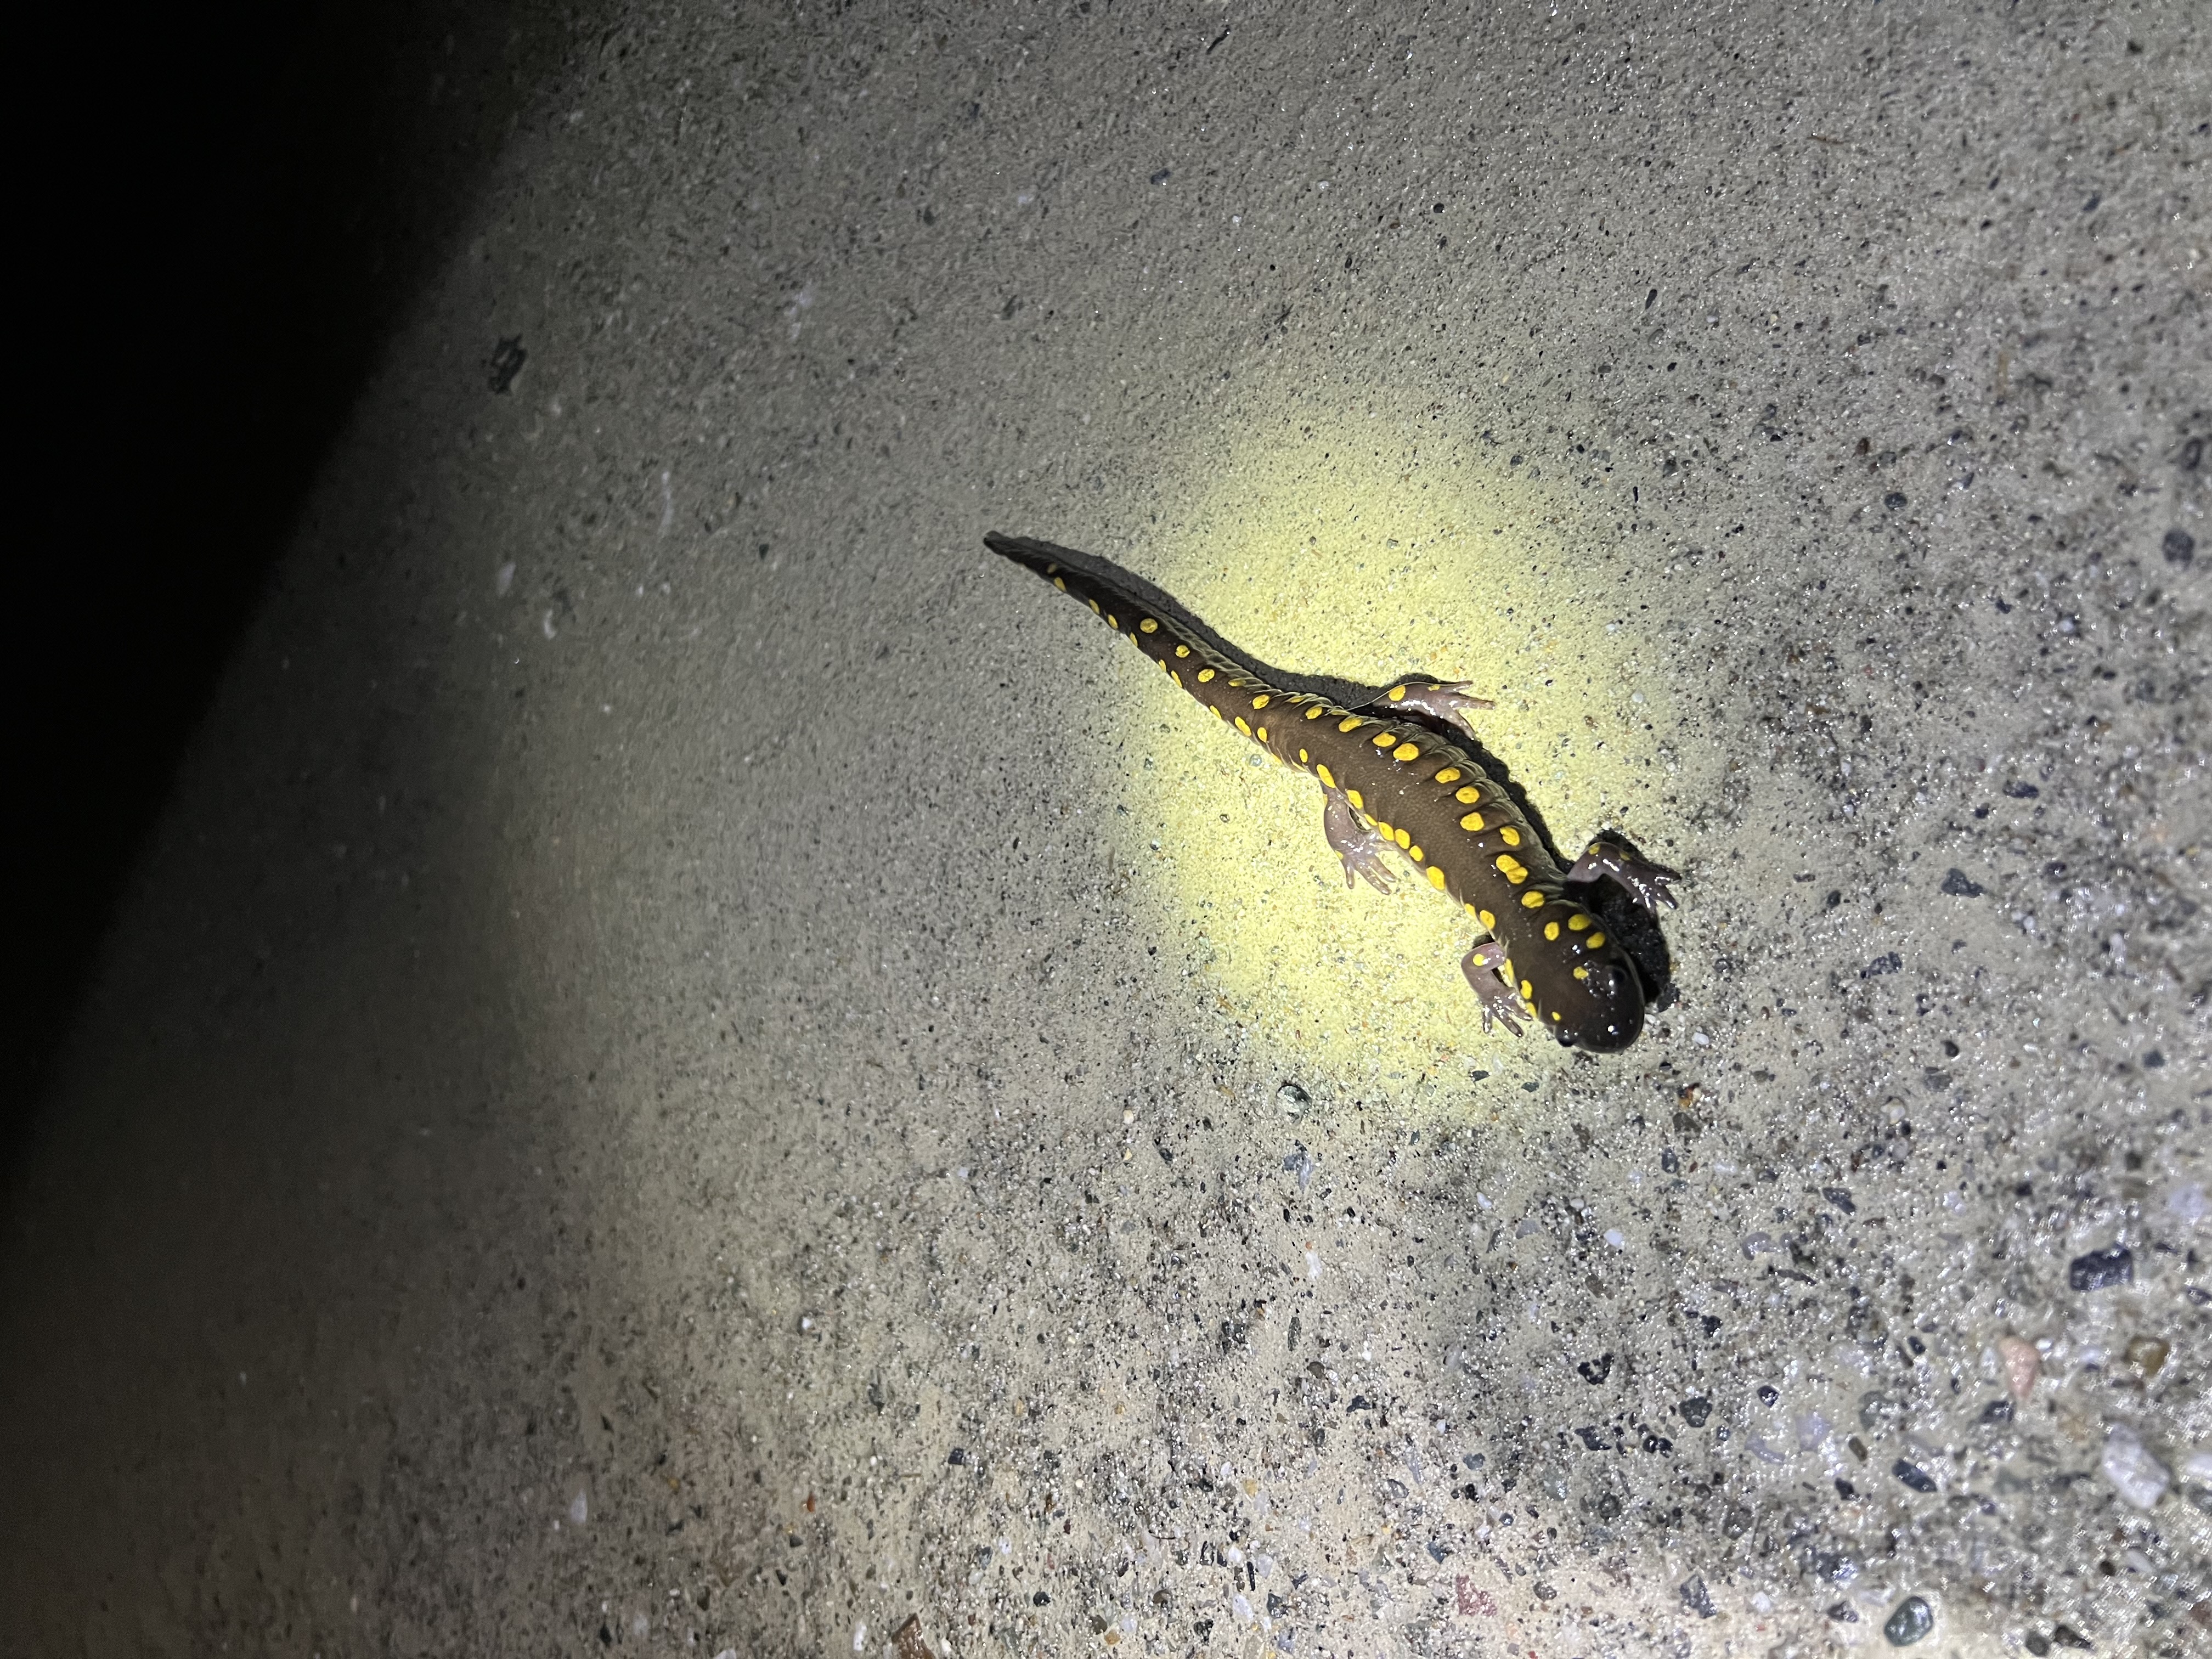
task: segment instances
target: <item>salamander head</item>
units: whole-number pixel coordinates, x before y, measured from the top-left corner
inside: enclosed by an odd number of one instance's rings
[[[1585,963],[1586,976],[1576,980],[1563,973],[1539,992],[1535,999],[1540,1023],[1553,1032],[1562,1045],[1601,1053],[1619,1052],[1633,1043],[1643,1028],[1644,1007],[1642,985],[1634,968],[1617,950],[1608,950]]]

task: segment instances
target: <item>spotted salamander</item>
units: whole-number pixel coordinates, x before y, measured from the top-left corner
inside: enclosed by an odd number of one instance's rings
[[[1226,724],[1317,781],[1324,793],[1323,830],[1342,861],[1347,886],[1363,878],[1380,891],[1390,890],[1384,854],[1395,848],[1427,883],[1458,902],[1487,935],[1461,963],[1488,1030],[1494,1020],[1517,1036],[1527,1018],[1567,1045],[1607,1053],[1627,1048],[1642,1030],[1646,996],[1636,964],[1583,900],[1601,878],[1614,880],[1648,910],[1674,903],[1668,875],[1609,842],[1596,841],[1564,872],[1510,795],[1452,737],[1475,734],[1471,711],[1492,706],[1456,684],[1408,678],[1381,690],[1267,669],[1233,647],[1166,594],[1109,562],[1045,542],[992,533],[985,544],[1083,602]]]

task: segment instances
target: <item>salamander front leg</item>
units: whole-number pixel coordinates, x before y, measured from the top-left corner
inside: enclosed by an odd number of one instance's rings
[[[1473,738],[1480,736],[1469,711],[1494,708],[1493,701],[1467,694],[1465,682],[1437,683],[1416,680],[1394,685],[1367,707],[1382,714],[1400,709],[1456,726]]]
[[[1495,939],[1475,947],[1462,959],[1462,970],[1481,1007],[1484,1030],[1488,1031],[1495,1020],[1517,1038],[1522,1033],[1519,1021],[1526,1012],[1516,993],[1501,978],[1499,969],[1505,958],[1505,946]]]
[[[1389,846],[1376,830],[1361,823],[1358,815],[1341,790],[1325,787],[1324,830],[1328,842],[1342,860],[1347,887],[1355,886],[1357,878],[1364,878],[1378,892],[1388,894],[1391,890],[1390,876],[1381,854]]]
[[[1669,887],[1674,876],[1632,855],[1615,844],[1601,840],[1593,842],[1565,878],[1567,882],[1586,884],[1607,876],[1625,889],[1647,910],[1656,914],[1662,902],[1672,908],[1677,902]]]

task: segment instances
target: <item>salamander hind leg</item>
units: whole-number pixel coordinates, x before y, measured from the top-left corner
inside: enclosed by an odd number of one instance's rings
[[[1493,939],[1472,949],[1462,961],[1462,972],[1481,1006],[1484,1030],[1489,1030],[1494,1022],[1502,1024],[1516,1037],[1522,1034],[1519,1022],[1527,1012],[1517,995],[1501,976],[1500,969],[1505,959],[1505,946]]]
[[[1677,903],[1669,884],[1676,877],[1630,854],[1613,842],[1595,840],[1564,878],[1570,883],[1588,884],[1604,877],[1613,879],[1632,895],[1646,910],[1656,914],[1661,902],[1672,908]]]
[[[1479,735],[1470,711],[1494,708],[1493,701],[1468,694],[1465,682],[1437,683],[1417,678],[1394,685],[1367,706],[1378,712],[1404,711],[1456,726],[1472,737]]]
[[[1330,845],[1342,859],[1347,888],[1363,878],[1379,892],[1388,894],[1391,890],[1390,874],[1382,857],[1385,848],[1392,846],[1371,828],[1363,825],[1354,808],[1340,790],[1325,787],[1324,830]]]

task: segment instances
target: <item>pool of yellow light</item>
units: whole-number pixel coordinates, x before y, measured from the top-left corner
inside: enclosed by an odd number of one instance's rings
[[[1635,578],[1613,521],[1582,523],[1545,484],[1521,482],[1489,451],[1377,434],[1382,422],[1360,421],[1284,443],[1260,440],[1206,471],[1146,554],[1149,575],[1241,648],[1279,667],[1380,684],[1415,671],[1464,681],[1498,707],[1479,716],[1483,740],[1527,791],[1568,858],[1597,830],[1616,826],[1661,849],[1662,743],[1673,734],[1657,647]],[[1557,1068],[1559,1050],[1533,1032],[1521,1042],[1484,1031],[1458,963],[1475,937],[1462,912],[1404,866],[1390,896],[1351,889],[1322,832],[1322,794],[1310,778],[1271,761],[1129,654],[1128,670],[1147,692],[1134,703],[1126,801],[1138,868],[1152,871],[1189,960],[1209,979],[1218,1006],[1305,1079],[1412,1099],[1480,1066],[1510,1075]]]

